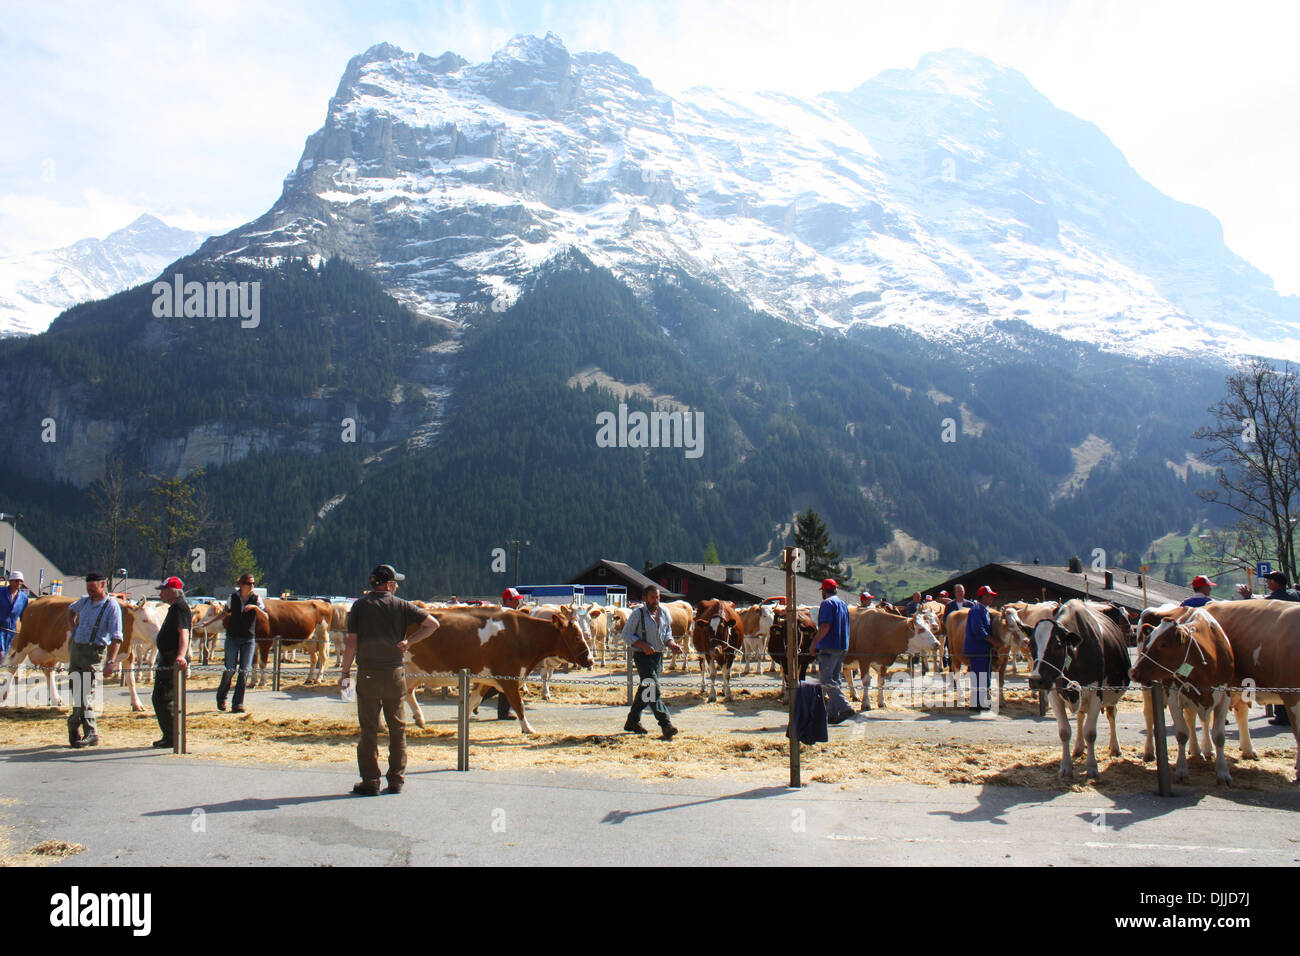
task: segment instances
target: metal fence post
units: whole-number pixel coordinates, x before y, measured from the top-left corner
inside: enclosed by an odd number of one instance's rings
[[[281,649],[280,638],[278,635],[273,638],[273,652],[274,656],[273,669],[273,691],[280,691],[281,675]]]
[[[182,754],[187,752],[185,736],[186,732],[186,709],[187,681],[186,670],[178,663],[173,663],[173,754]]]
[[[1153,689],[1153,732],[1155,736],[1155,750],[1157,763],[1158,795],[1164,797],[1173,797],[1171,774],[1169,764],[1164,713],[1166,704],[1165,689],[1163,684],[1157,682]],[[1193,726],[1192,733],[1196,732]]]
[[[468,753],[469,735],[469,677],[470,673],[468,669],[460,669],[458,683],[459,693],[457,727],[457,771],[465,771],[469,769]]]

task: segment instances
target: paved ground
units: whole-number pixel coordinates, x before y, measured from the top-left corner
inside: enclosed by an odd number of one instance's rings
[[[53,838],[87,846],[68,865],[248,865],[279,863],[350,865],[633,863],[643,846],[651,861],[681,864],[769,864],[793,862],[859,864],[1119,864],[1153,866],[1286,865],[1300,861],[1299,794],[1200,794],[1165,800],[1150,795],[1049,794],[1005,788],[881,785],[848,791],[815,783],[800,791],[770,785],[738,786],[734,781],[614,782],[579,774],[428,770],[413,773],[402,795],[360,799],[345,794],[355,779],[350,769],[221,765],[158,753],[106,749],[90,753],[47,746],[6,751],[0,764],[0,788],[13,802],[0,806],[0,823],[17,849]],[[87,813],[86,780],[94,774],[95,810]]]

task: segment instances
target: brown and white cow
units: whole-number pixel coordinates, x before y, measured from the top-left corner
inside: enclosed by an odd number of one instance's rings
[[[751,661],[755,661],[757,672],[762,673],[762,653],[768,641],[774,616],[773,604],[761,604],[738,610],[744,631],[743,646],[743,656],[744,668],[741,676],[748,675]]]
[[[434,611],[439,627],[432,636],[408,649],[408,699],[417,726],[426,726],[414,692],[421,682],[441,686],[456,684],[456,677],[425,677],[421,674],[451,673],[469,668],[473,675],[474,688],[468,705],[471,711],[477,707],[485,687],[496,687],[506,698],[519,718],[522,733],[530,735],[536,733],[526,719],[519,687],[523,678],[548,657],[558,658],[586,669],[594,665],[582,632],[565,607],[551,620],[544,620],[509,609],[486,607]]]
[[[924,615],[920,612],[910,617],[899,615],[883,609],[868,608],[855,615],[851,621],[849,647],[845,657],[845,670],[851,665],[861,671],[863,686],[861,711],[871,710],[869,699],[872,667],[878,671],[877,697],[879,707],[884,708],[884,689],[888,667],[901,655],[925,654],[937,649],[939,645]]]
[[[226,606],[220,602],[191,604],[191,640],[189,646],[189,656],[191,660],[196,656],[205,663],[214,660],[218,637],[223,637],[223,614]]]
[[[1179,604],[1170,603],[1156,607],[1146,608],[1140,613],[1136,629],[1137,649],[1140,656],[1154,631],[1165,620],[1180,621],[1189,615],[1192,609]],[[1194,759],[1203,755],[1208,761],[1213,750],[1209,723],[1201,719],[1203,743],[1199,742],[1196,731],[1199,714],[1188,705],[1183,711],[1183,719],[1190,730],[1190,757]],[[1145,685],[1142,689],[1144,720],[1146,732],[1143,759],[1148,762],[1155,759],[1154,714],[1154,697],[1150,686]],[[1230,698],[1230,708],[1235,714],[1239,727],[1247,727],[1241,739],[1248,739],[1248,705],[1239,693],[1231,693]]]
[[[306,684],[318,683],[327,663],[332,608],[327,602],[316,600],[293,601],[280,599],[266,599],[264,611],[260,606],[253,611],[256,617],[255,635],[257,644],[254,663],[255,677],[252,687],[264,686],[267,663],[275,637],[279,637],[282,649],[300,645],[309,653],[311,660]]]
[[[1064,780],[1073,778],[1070,720],[1066,713],[1086,715],[1081,741],[1072,755],[1077,756],[1086,746],[1086,773],[1091,779],[1099,776],[1095,755],[1096,725],[1102,705],[1111,715],[1130,682],[1130,666],[1126,635],[1117,622],[1091,602],[1074,599],[1061,606],[1051,619],[1040,621],[1033,632],[1034,664],[1029,679],[1030,689],[1048,691],[1063,749],[1059,774]],[[1111,727],[1111,755],[1118,755],[1119,750],[1113,721]]]
[[[1212,722],[1211,737],[1215,748],[1217,781],[1222,784],[1232,784],[1225,753],[1225,720],[1232,699],[1228,689],[1234,678],[1234,655],[1226,634],[1213,615],[1197,607],[1181,621],[1165,620],[1158,624],[1147,638],[1131,675],[1133,680],[1145,684],[1163,684],[1169,691],[1168,706],[1173,715],[1179,750],[1174,776],[1178,782],[1188,780],[1187,747],[1189,736],[1195,737],[1195,725],[1189,726],[1183,713],[1189,708],[1204,720]]]
[[[715,702],[717,671],[722,670],[725,700],[729,702],[733,700],[730,684],[730,671],[737,655],[742,651],[745,630],[733,603],[715,599],[702,602],[697,609],[691,632],[692,645],[701,658],[701,696],[706,692],[706,666],[708,685],[708,702]]]
[[[768,645],[768,652],[781,673],[781,701],[786,701],[788,687],[786,629],[786,619],[787,609],[785,605],[773,605],[774,617],[769,634]],[[796,608],[796,626],[799,637],[799,648],[797,654],[797,680],[802,681],[816,656],[810,652],[811,645],[816,636],[818,626],[810,614],[805,610]]]
[[[668,602],[661,602],[661,606],[669,612],[672,634],[675,639],[682,645],[685,659],[681,668],[685,671],[689,672],[689,645],[686,638],[692,627],[694,616],[694,609],[690,603],[684,600]],[[678,654],[669,650],[669,663],[666,669],[672,671],[677,669]]]

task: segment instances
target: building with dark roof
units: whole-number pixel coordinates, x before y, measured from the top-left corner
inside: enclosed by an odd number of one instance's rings
[[[663,587],[679,592],[694,605],[706,600],[719,599],[742,604],[756,604],[769,597],[785,597],[785,572],[778,567],[693,563],[663,562],[645,572]],[[820,581],[796,574],[796,603],[802,605],[817,605],[821,602]]]
[[[608,586],[624,586],[627,590],[628,602],[641,602],[644,588],[651,584],[659,584],[661,591],[661,600],[671,601],[682,599],[684,595],[677,592],[658,579],[639,572],[627,564],[607,559],[601,559],[569,579],[564,583],[573,584]]]
[[[1086,566],[1078,573],[1062,566],[999,562],[987,564],[926,588],[925,593],[936,594],[945,589],[951,594],[957,583],[965,587],[968,598],[973,600],[978,587],[987,585],[997,593],[996,605],[1022,600],[1030,602],[1084,598],[1110,602],[1129,610],[1139,611],[1145,607],[1169,603],[1179,603],[1195,594],[1190,589],[1173,585],[1165,581],[1147,578],[1145,599],[1142,573],[1118,568],[1098,571]],[[1217,596],[1223,600],[1233,596],[1226,592]],[[1220,583],[1220,591],[1227,586]]]

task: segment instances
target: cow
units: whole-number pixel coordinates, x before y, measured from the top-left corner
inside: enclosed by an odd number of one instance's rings
[[[724,698],[729,702],[733,700],[730,684],[730,671],[736,656],[742,651],[745,630],[733,603],[720,600],[706,600],[699,605],[692,626],[691,636],[693,647],[701,657],[701,696],[705,693],[706,678],[705,673],[707,663],[708,702],[716,702],[716,677],[719,669],[723,672]]]
[[[433,612],[440,626],[430,638],[409,648],[406,655],[408,668],[407,697],[415,721],[422,729],[426,722],[413,692],[420,683],[455,684],[456,677],[422,677],[421,674],[454,673],[467,668],[475,675],[473,692],[468,705],[472,711],[482,698],[483,687],[495,687],[506,697],[519,719],[522,733],[526,735],[536,734],[526,717],[519,689],[520,680],[548,657],[556,657],[582,668],[593,667],[590,651],[579,627],[567,608],[561,608],[552,620],[544,620],[509,609],[486,607],[470,609],[456,609]]]
[[[610,623],[610,609],[599,605],[590,605],[584,610],[589,623],[589,633],[587,637],[590,646],[595,653],[598,649],[600,666],[605,665]]]
[[[331,611],[329,626],[329,636],[333,650],[341,662],[342,655],[346,637],[346,628],[347,618],[350,608],[346,603],[333,603],[330,605]]]
[[[786,669],[787,665],[786,620],[787,608],[782,605],[774,606],[774,617],[769,634],[768,653],[781,671],[781,700],[785,702],[788,688]],[[808,668],[815,658],[810,649],[818,628],[811,615],[801,609],[796,609],[796,625],[799,636],[799,648],[797,656],[797,678],[800,682],[805,678]]]
[[[1235,662],[1231,646],[1223,629],[1213,616],[1201,608],[1194,608],[1182,621],[1166,620],[1157,625],[1147,639],[1131,675],[1133,680],[1143,684],[1159,683],[1169,688],[1168,706],[1173,715],[1179,750],[1174,776],[1176,781],[1185,782],[1188,778],[1187,753],[1188,737],[1195,737],[1195,725],[1188,726],[1184,709],[1191,709],[1203,720],[1212,720],[1211,736],[1215,747],[1217,781],[1230,786],[1231,780],[1225,753],[1225,719],[1232,699],[1228,688],[1234,678]]]
[[[884,686],[888,667],[901,655],[925,654],[938,648],[938,642],[931,630],[924,614],[920,612],[910,617],[903,616],[881,609],[869,608],[856,615],[851,622],[849,647],[845,657],[846,671],[850,664],[861,670],[863,686],[861,712],[870,710],[869,694],[872,666],[879,672],[878,694],[878,706],[884,708]]]
[[[685,648],[687,647],[686,636],[691,629],[694,618],[694,609],[689,602],[682,600],[668,602],[661,602],[661,606],[668,610],[670,617],[672,636]],[[677,670],[677,654],[670,651],[670,662],[667,670]],[[689,656],[687,655],[683,665],[683,671],[689,671]]]
[[[43,672],[47,682],[47,700],[51,706],[60,707],[64,704],[55,679],[55,670],[58,664],[70,662],[67,634],[70,629],[69,607],[79,598],[72,596],[45,596],[30,602],[8,653],[0,664],[0,701],[7,701],[17,681],[17,668],[27,660]],[[143,634],[138,624],[142,619],[140,609],[117,598],[122,614],[123,639],[116,656],[116,662],[127,668],[133,651],[138,651],[141,643],[150,643],[153,635]],[[130,690],[133,710],[144,711],[132,680]]]
[[[1013,647],[1011,659],[1013,674],[1018,672],[1017,659],[1023,655],[1027,661],[1032,661],[1032,651],[1028,646],[1028,636],[1040,621],[1051,617],[1060,606],[1060,602],[1052,600],[1030,604],[1024,601],[1008,602],[1002,605],[1003,609],[1010,608],[1015,610],[1021,626],[1026,636],[1026,643],[1024,647]]]
[[[762,658],[763,650],[767,642],[774,617],[773,607],[769,604],[759,604],[739,611],[744,634],[743,643],[743,656],[744,668],[741,676],[748,675],[751,660],[755,662],[757,671],[762,674]]]
[[[137,691],[137,673],[146,682],[152,681],[157,654],[156,640],[170,608],[165,602],[154,600],[127,606],[133,620],[134,639],[129,643],[124,640],[123,649],[118,653],[123,660],[125,682],[130,696],[132,712],[143,712],[145,708],[139,699]]]
[[[1105,706],[1111,714],[1130,682],[1130,666],[1126,637],[1117,622],[1092,603],[1074,598],[1061,606],[1051,619],[1040,621],[1033,631],[1034,661],[1028,684],[1031,689],[1048,691],[1063,748],[1059,776],[1063,779],[1072,779],[1071,728],[1067,711],[1087,715],[1075,756],[1086,746],[1086,773],[1089,778],[1099,777],[1095,754],[1096,728],[1100,707]],[[1119,754],[1114,722],[1111,726],[1111,756]]]
[[[1166,620],[1180,621],[1188,615],[1191,609],[1179,604],[1169,604],[1146,608],[1140,613],[1136,629],[1138,653],[1141,654],[1155,629]],[[1186,706],[1183,712],[1183,718],[1190,730],[1190,755],[1194,760],[1203,754],[1208,760],[1212,749],[1209,724],[1202,720],[1203,736],[1203,745],[1198,742],[1196,730],[1198,715],[1194,708]],[[1155,758],[1154,716],[1154,698],[1151,686],[1142,686],[1144,719],[1146,733],[1143,760],[1149,762]],[[1248,718],[1248,707],[1240,693],[1231,693],[1230,706],[1236,716],[1239,726],[1246,726]]]
[[[1300,784],[1300,693],[1288,689],[1300,687],[1300,608],[1294,603],[1276,600],[1211,601],[1203,607],[1219,623],[1227,637],[1234,657],[1234,686],[1280,688],[1282,692],[1252,691],[1254,702],[1261,704],[1279,704],[1285,707],[1291,719],[1291,729],[1297,744],[1296,782]],[[1243,759],[1255,759],[1243,705],[1237,712]]]
[[[1007,664],[1017,646],[1029,655],[1028,637],[1014,607],[1007,606],[999,610],[990,609],[989,614],[993,637],[998,646],[996,660],[991,663],[991,670],[996,670],[998,674],[999,707],[1005,705],[1005,679]],[[951,675],[955,678],[960,672],[963,665],[969,666],[968,656],[964,651],[965,631],[970,609],[960,607],[950,615],[943,624]]]
[[[253,611],[257,620],[255,627],[256,648],[254,665],[255,677],[252,687],[264,686],[266,669],[274,638],[279,636],[281,648],[302,644],[309,654],[311,659],[306,685],[319,683],[327,662],[332,611],[330,603],[317,600],[294,601],[279,599],[266,599],[266,609],[258,607]]]
[[[207,663],[214,658],[217,639],[223,635],[224,622],[229,615],[224,615],[225,605],[219,602],[191,604],[191,639],[189,647],[189,657],[193,658],[196,647],[202,663]]]

